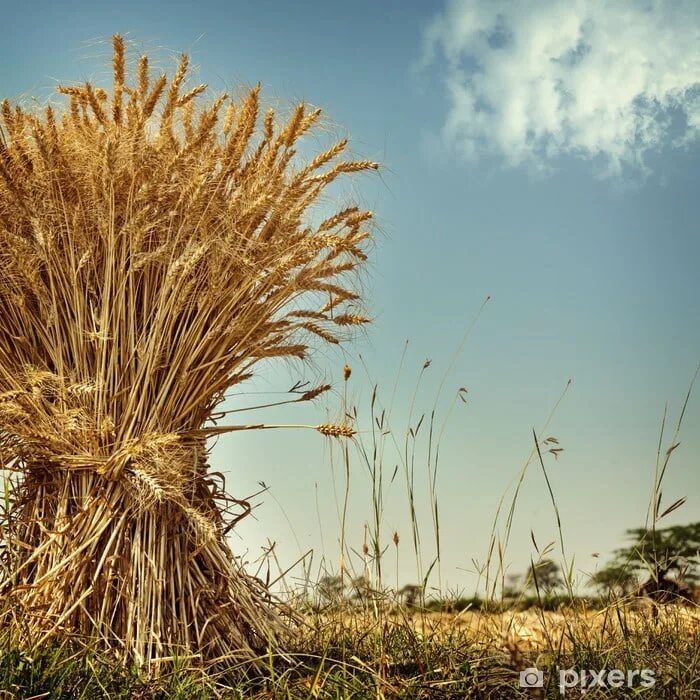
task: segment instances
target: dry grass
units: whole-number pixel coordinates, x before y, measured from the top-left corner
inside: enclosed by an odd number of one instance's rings
[[[559,698],[558,671],[562,669],[653,669],[657,683],[652,687],[589,690],[586,697],[643,697],[656,700],[693,698],[700,690],[700,629],[698,611],[671,605],[658,607],[656,615],[619,602],[595,611],[567,605],[555,612],[493,613],[469,611],[452,615],[400,608],[387,599],[384,605],[358,605],[305,613],[302,633],[289,648],[286,660],[270,655],[263,673],[243,680],[235,666],[207,676],[183,659],[176,662],[170,673],[148,679],[101,654],[72,654],[70,649],[42,648],[22,653],[9,649],[0,654],[0,685],[7,698],[48,697],[58,700],[133,699],[234,699],[299,700],[352,698],[450,700],[476,699]],[[519,671],[535,666],[546,674],[543,689],[519,688]],[[580,697],[579,687],[569,688],[565,697]]]
[[[295,157],[298,141],[319,124],[320,112],[300,103],[284,124],[269,110],[260,126],[260,86],[235,103],[225,95],[199,105],[204,86],[185,87],[189,60],[183,55],[173,78],[151,76],[147,56],[140,59],[134,85],[127,82],[124,41],[114,36],[114,84],[111,93],[88,84],[58,88],[68,98],[68,109],[39,113],[3,102],[0,137],[0,442],[2,467],[15,473],[2,511],[2,573],[0,588],[14,636],[34,645],[65,638],[89,641],[140,664],[187,653],[208,661],[224,656],[248,661],[270,645],[277,649],[286,628],[264,586],[241,569],[224,538],[238,502],[225,495],[221,478],[208,472],[206,438],[220,431],[269,427],[261,425],[211,427],[210,421],[226,393],[252,376],[261,360],[305,357],[309,341],[336,343],[343,327],[363,322],[351,281],[366,259],[368,213],[351,206],[312,226],[310,213],[327,187],[342,175],[377,168],[372,161],[341,161],[345,140],[304,164]],[[351,432],[346,426],[322,426],[317,429],[325,435],[344,436]]]
[[[557,612],[532,608],[523,611],[511,610],[495,613],[468,610],[458,613],[440,613],[434,612],[412,615],[410,619],[417,632],[425,636],[437,635],[443,637],[459,632],[478,640],[495,650],[503,650],[515,643],[521,651],[535,654],[555,650],[570,652],[575,651],[575,644],[585,636],[589,639],[606,638],[608,644],[613,636],[622,636],[622,627],[615,618],[619,611],[624,617],[624,627],[627,632],[639,633],[648,630],[654,606],[650,601],[639,601],[632,604],[620,604],[599,609],[570,606],[562,606]],[[667,624],[671,622],[678,626],[679,633],[693,636],[700,632],[700,610],[696,607],[671,606],[656,608]]]
[[[661,606],[651,615],[652,604],[618,602],[596,610],[577,605],[565,606],[553,613],[535,609],[524,612],[489,613],[469,610],[458,614],[435,613],[391,607],[382,612],[371,606],[350,611],[312,615],[311,648],[324,649],[322,669],[316,676],[317,697],[351,697],[352,682],[340,683],[329,658],[337,661],[340,666],[354,668],[356,676],[366,672],[364,688],[356,697],[371,697],[373,689],[377,697],[444,698],[491,698],[560,697],[557,672],[562,669],[653,669],[657,678],[654,688],[622,688],[615,697],[690,698],[700,690],[700,614],[697,609],[671,605]],[[535,666],[547,674],[544,689],[531,690],[519,688],[519,671]],[[610,690],[589,690],[589,697],[610,697]],[[581,695],[578,687],[567,692],[567,697]],[[293,697],[314,697],[299,690]]]

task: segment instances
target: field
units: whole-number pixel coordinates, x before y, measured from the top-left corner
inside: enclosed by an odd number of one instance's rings
[[[568,607],[555,612],[532,609],[522,612],[491,613],[466,611],[455,614],[424,612],[402,608],[386,609],[373,606],[305,614],[302,635],[289,650],[286,659],[271,657],[265,660],[264,672],[242,678],[241,667],[204,675],[182,658],[171,672],[150,681],[99,654],[71,656],[68,648],[45,648],[29,653],[4,653],[0,661],[0,685],[5,689],[2,698],[50,698],[56,700],[106,698],[180,699],[247,698],[265,699],[290,698],[561,698],[558,671],[564,669],[590,670],[615,669],[654,669],[654,686],[616,689],[590,688],[586,697],[692,698],[700,694],[700,613],[695,609],[673,605],[657,607],[644,602],[633,605],[617,605],[595,611]],[[532,666],[544,671],[544,688],[520,689],[519,672]],[[580,681],[570,677],[567,695],[580,696]]]

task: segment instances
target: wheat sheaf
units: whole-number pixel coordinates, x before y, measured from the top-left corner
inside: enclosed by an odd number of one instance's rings
[[[206,662],[226,657],[251,662],[264,650],[283,648],[289,626],[263,584],[245,571],[227,542],[231,502],[208,467],[207,437],[223,429],[207,427],[223,398],[257,373],[261,360],[305,357],[310,343],[334,343],[347,328],[364,322],[354,280],[367,259],[371,214],[354,206],[319,217],[320,196],[338,177],[377,168],[374,162],[342,160],[345,139],[303,163],[296,151],[300,139],[320,126],[321,111],[299,103],[281,124],[273,110],[262,111],[259,85],[235,101],[224,95],[206,101],[204,85],[187,86],[188,59],[183,54],[173,78],[152,74],[147,56],[140,57],[132,83],[127,83],[125,42],[114,35],[112,91],[90,84],[58,87],[66,106],[36,110],[1,102],[0,127],[0,458],[10,485],[0,521],[2,567],[0,590],[7,629],[36,643],[65,638],[90,641],[143,665],[182,655]],[[352,438],[352,427],[323,424],[315,429],[331,438]]]

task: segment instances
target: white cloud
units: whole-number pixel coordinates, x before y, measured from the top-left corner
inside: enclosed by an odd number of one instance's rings
[[[700,137],[700,2],[693,0],[448,0],[445,10],[433,20],[426,33],[426,61],[444,63],[444,82],[449,107],[443,127],[444,140],[468,159],[495,152],[512,165],[526,163],[546,168],[558,156],[570,154],[585,158],[601,158],[607,173],[619,173],[627,167],[644,168],[644,155],[667,145],[683,146]]]

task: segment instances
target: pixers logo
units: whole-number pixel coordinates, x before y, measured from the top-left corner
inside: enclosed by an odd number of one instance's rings
[[[541,688],[544,684],[543,671],[533,668],[528,668],[520,672],[519,679],[520,687],[529,688]]]
[[[596,688],[603,689],[627,687],[631,688],[635,687],[650,688],[656,684],[655,672],[648,669],[638,669],[625,671],[618,669],[607,669],[597,670],[587,669],[581,670],[567,669],[559,671],[559,687],[561,695],[565,695],[568,689],[579,688],[581,694]]]
[[[656,682],[656,673],[649,669],[637,669],[624,671],[619,669],[583,669],[579,670],[571,669],[560,669],[559,674],[559,689],[562,696],[566,695],[567,691],[577,688],[582,695],[593,689],[612,689],[625,687],[632,688],[652,688]],[[520,687],[527,688],[542,688],[544,684],[544,672],[533,667],[520,672]]]

